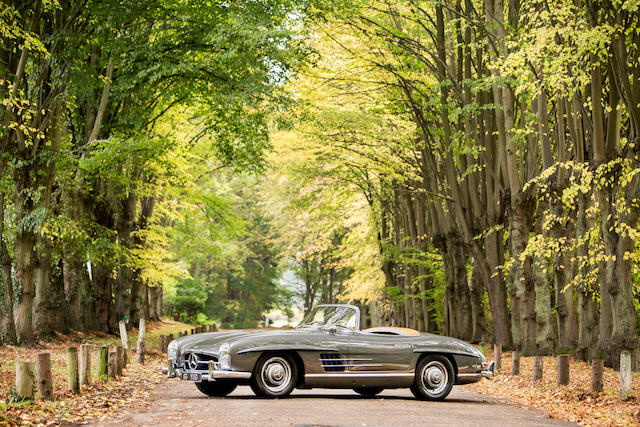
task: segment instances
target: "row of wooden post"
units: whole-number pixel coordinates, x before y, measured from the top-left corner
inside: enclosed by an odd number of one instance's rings
[[[631,353],[627,351],[622,351],[620,355],[620,397],[625,398],[632,395],[632,382]],[[593,359],[591,362],[591,391],[596,393],[603,392],[603,377],[604,363],[603,359]],[[570,381],[570,354],[561,354],[557,356],[557,385],[568,385]],[[543,374],[544,356],[534,356],[533,377],[534,382],[542,379]],[[520,375],[520,351],[512,351],[512,358],[511,375]],[[502,346],[498,344],[494,344],[494,356],[495,368],[494,372],[498,372],[501,368],[502,350]],[[486,344],[481,343],[482,350],[486,355]]]
[[[202,325],[183,332],[178,332],[178,337],[192,335],[200,333],[209,332],[214,332],[218,331],[217,324],[211,324],[209,325]],[[167,353],[167,348],[169,344],[174,338],[173,333],[168,335],[161,335],[159,338],[159,350],[163,353]]]
[[[16,396],[22,400],[33,400],[34,380],[38,399],[43,400],[53,400],[53,394],[50,353],[37,353],[35,364],[35,379],[33,373],[33,363],[28,361],[16,361]],[[104,382],[122,375],[124,370],[130,361],[130,353],[125,331],[123,341],[127,346],[117,345],[111,347],[103,346],[97,348],[96,367],[96,376],[99,380]],[[80,391],[80,385],[91,385],[91,344],[83,344],[78,347],[70,347],[66,349],[67,369],[67,377],[68,389],[77,395]],[[144,364],[145,347],[144,343],[145,329],[144,319],[141,318],[136,355],[136,362]]]

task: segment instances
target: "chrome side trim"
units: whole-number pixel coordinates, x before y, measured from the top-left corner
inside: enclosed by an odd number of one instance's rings
[[[337,367],[380,367],[384,365],[382,364],[344,364],[340,365],[334,365]],[[328,366],[324,366],[325,368],[328,367],[334,367],[330,365]]]
[[[321,378],[360,377],[414,377],[414,372],[390,373],[368,373],[346,372],[342,373],[335,373],[309,374],[305,374],[305,378]]]
[[[369,358],[339,358],[333,359],[321,358],[320,360],[321,362],[328,361],[349,361],[347,362],[354,361],[370,361],[373,359]]]

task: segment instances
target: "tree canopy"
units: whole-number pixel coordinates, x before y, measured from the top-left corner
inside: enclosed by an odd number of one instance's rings
[[[640,83],[640,33],[637,1],[475,0],[349,0],[326,2],[271,0],[208,2],[162,0],[142,1],[5,1],[0,15],[1,177],[2,340],[24,344],[57,328],[113,330],[119,319],[155,318],[176,313],[195,321],[215,320],[234,327],[254,327],[269,310],[297,305],[307,312],[317,302],[352,302],[362,307],[364,324],[387,323],[455,336],[472,342],[491,341],[529,356],[571,352],[586,360],[599,356],[615,366],[622,351],[638,352],[640,297],[638,266]],[[295,276],[298,285],[285,284],[284,276]]]

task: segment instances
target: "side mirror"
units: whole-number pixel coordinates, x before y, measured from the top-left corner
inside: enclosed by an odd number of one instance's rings
[[[327,328],[327,332],[330,334],[335,334],[337,330],[336,326],[335,325],[331,325]]]

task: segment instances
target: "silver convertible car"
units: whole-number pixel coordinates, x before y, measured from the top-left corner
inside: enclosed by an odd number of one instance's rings
[[[432,400],[444,400],[450,392],[453,385],[470,383],[493,375],[493,365],[487,363],[482,353],[468,343],[456,339],[423,333],[404,328],[383,327],[359,330],[360,314],[358,307],[347,305],[321,305],[314,308],[294,330],[231,331],[198,334],[179,338],[171,342],[168,347],[169,368],[168,376],[194,382],[199,391],[209,396],[226,396],[239,385],[248,384],[257,396],[274,398],[288,396],[294,388],[350,388],[365,396],[374,396],[386,388],[410,388],[417,399]]]

